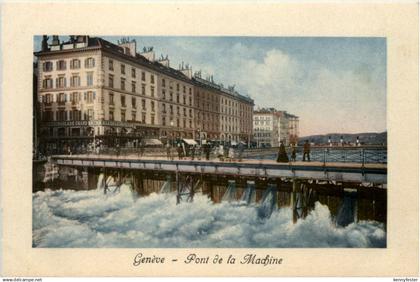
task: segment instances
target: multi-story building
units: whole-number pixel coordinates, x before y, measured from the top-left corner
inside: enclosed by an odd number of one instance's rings
[[[250,142],[252,135],[252,119],[254,102],[251,98],[239,94],[233,87],[225,88],[221,85],[215,83],[212,76],[207,79],[202,79],[199,73],[194,78],[197,86],[196,91],[196,97],[197,101],[196,105],[198,118],[197,119],[197,125],[208,138],[215,139],[225,142],[229,142],[236,143],[241,141],[245,143]]]
[[[38,79],[37,96],[40,103],[42,144],[50,151],[63,148],[67,145],[71,147],[84,147],[93,142],[101,140],[104,145],[137,145],[142,138],[153,138],[165,141],[171,138],[201,138],[217,140],[246,140],[245,136],[252,136],[252,122],[253,100],[239,94],[232,89],[228,90],[193,75],[191,67],[182,65],[178,70],[171,68],[167,57],[155,58],[154,48],[144,48],[142,53],[137,53],[136,41],[124,39],[116,45],[100,38],[85,36],[70,36],[70,41],[60,42],[58,35],[53,37],[52,44],[48,44],[48,37],[44,36],[41,51],[34,53],[38,60]]]
[[[291,143],[296,143],[298,138],[298,125],[299,121],[298,117],[290,114],[284,111],[278,111],[272,108],[267,109],[263,109],[255,111],[253,119],[254,121],[254,142],[256,142],[258,147],[278,147],[282,141],[285,145],[289,145]]]

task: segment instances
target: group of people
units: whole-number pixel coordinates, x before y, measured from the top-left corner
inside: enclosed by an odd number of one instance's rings
[[[277,162],[285,163],[283,162],[289,162],[289,158],[284,144],[281,140],[277,158]],[[310,145],[309,140],[306,140],[303,146],[303,156],[302,161],[310,161]],[[295,144],[291,144],[290,155],[291,161],[296,161],[296,146]]]
[[[210,156],[212,152],[212,148],[210,144],[196,145],[188,145],[188,146],[183,143],[178,143],[175,147],[176,152],[180,160],[188,158],[192,160],[197,159],[201,160],[203,156],[206,160],[210,160]],[[237,148],[235,148],[232,146],[222,145],[222,144],[214,148],[213,154],[217,156],[221,161],[232,161],[236,160],[241,161],[244,148],[243,144],[239,144]],[[173,148],[172,144],[167,143],[166,148],[167,160],[174,160]]]

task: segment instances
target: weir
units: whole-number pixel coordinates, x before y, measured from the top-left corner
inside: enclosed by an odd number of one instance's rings
[[[335,164],[320,165],[316,163],[298,163],[278,164],[273,162],[245,161],[238,163],[225,163],[216,161],[182,160],[175,161],[143,159],[139,160],[118,158],[67,156],[54,156],[51,161],[58,169],[59,178],[62,183],[58,187],[73,189],[102,189],[104,193],[117,192],[121,184],[128,182],[137,196],[145,196],[151,193],[175,193],[177,203],[193,201],[195,193],[207,194],[215,203],[224,202],[237,202],[248,205],[256,204],[259,218],[269,218],[278,207],[290,206],[293,211],[293,222],[306,217],[314,207],[316,201],[328,205],[337,225],[344,226],[354,221],[365,219],[374,219],[386,223],[386,165]]]
[[[245,202],[248,206],[249,205],[256,202],[256,198],[255,183],[254,181],[247,181],[246,186],[246,188],[243,193],[241,198],[241,202]]]

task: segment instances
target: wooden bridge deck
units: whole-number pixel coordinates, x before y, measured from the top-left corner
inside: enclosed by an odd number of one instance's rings
[[[299,161],[286,163],[278,163],[272,160],[247,160],[231,162],[221,161],[217,159],[208,160],[171,160],[161,157],[139,157],[136,155],[120,156],[110,155],[90,155],[58,155],[53,157],[58,165],[71,166],[124,169],[155,170],[171,172],[199,173],[225,175],[235,175],[259,177],[279,177],[305,179],[327,180],[362,183],[387,184],[387,164],[338,163],[306,162]]]

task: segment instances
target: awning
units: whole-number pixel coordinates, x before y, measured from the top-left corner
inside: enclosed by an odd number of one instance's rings
[[[197,145],[197,142],[195,140],[191,139],[182,139],[186,144],[191,145]]]
[[[235,141],[231,141],[231,145],[233,146],[237,145],[237,142]]]
[[[146,145],[163,145],[163,143],[158,139],[143,139],[143,144]]]

